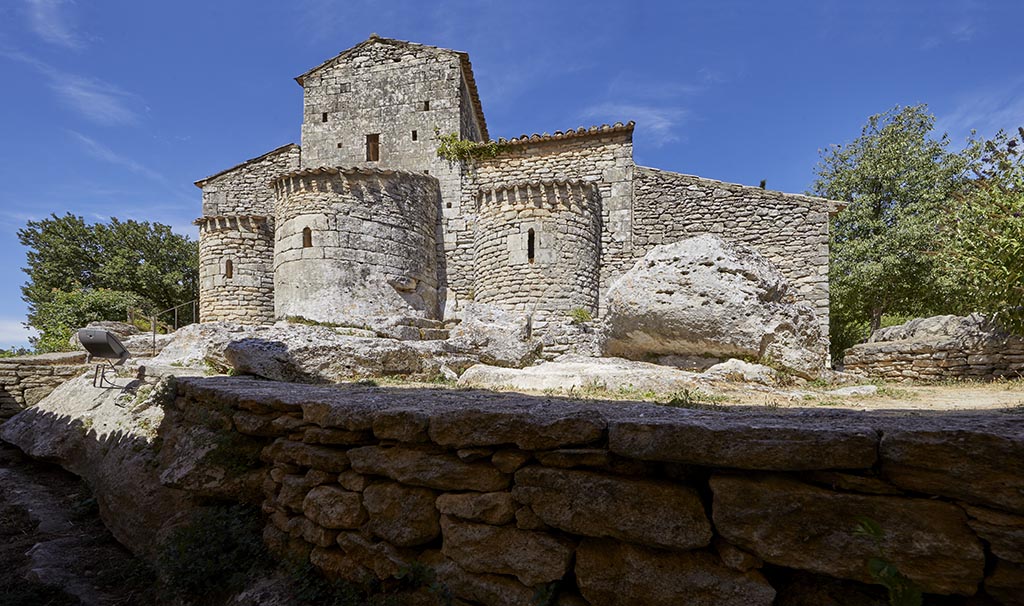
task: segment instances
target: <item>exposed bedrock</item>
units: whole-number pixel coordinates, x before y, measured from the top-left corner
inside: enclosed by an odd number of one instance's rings
[[[789,283],[778,269],[757,252],[743,245],[727,242],[713,235],[703,235],[654,248],[609,287],[605,317],[606,354],[636,359],[645,359],[669,355],[691,355],[721,358],[748,357],[771,361],[801,375],[812,376],[824,369],[828,347],[812,307],[805,303],[798,303]]]

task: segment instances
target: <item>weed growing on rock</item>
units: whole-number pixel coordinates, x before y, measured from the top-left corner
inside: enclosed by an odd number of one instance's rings
[[[581,324],[589,322],[593,320],[591,313],[587,310],[583,308],[574,308],[569,313],[570,318],[574,324]]]
[[[877,556],[869,559],[867,563],[868,572],[875,581],[887,589],[890,606],[921,606],[923,600],[921,591],[916,584],[901,573],[892,563],[885,559],[882,544],[885,533],[878,521],[865,517],[861,517],[855,529],[855,534],[869,538],[875,545]]]
[[[672,393],[667,400],[660,404],[671,407],[703,410],[726,411],[730,408],[721,404],[728,399],[724,396],[716,394],[710,394],[697,389],[683,389],[683,390]]]

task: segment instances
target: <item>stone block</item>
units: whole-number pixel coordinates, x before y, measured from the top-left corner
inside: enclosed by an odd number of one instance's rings
[[[868,583],[874,582],[866,567],[870,559],[881,556],[928,593],[972,595],[982,578],[985,561],[982,545],[969,527],[963,511],[952,504],[931,500],[884,496],[868,496],[833,492],[778,475],[747,477],[716,475],[711,478],[714,525],[723,539],[773,564]],[[857,532],[859,520],[869,520],[881,527],[883,536],[876,540]]]
[[[687,550],[709,545],[712,535],[711,527],[696,490],[686,486],[650,480],[628,479],[586,471],[552,469],[534,466],[517,471],[513,496],[518,502],[528,505],[545,524],[576,534],[594,537],[609,537],[655,547]]]
[[[510,478],[489,464],[480,462],[467,463],[450,454],[434,454],[402,447],[387,448],[378,446],[370,446],[348,450],[354,471],[365,474],[385,476],[402,483],[444,490],[471,490],[485,492],[501,491],[508,487]]]
[[[369,514],[368,529],[375,535],[397,546],[410,547],[430,542],[440,534],[439,514],[435,506],[437,496],[435,492],[425,488],[404,486],[393,483],[381,483],[368,486],[363,492],[363,502]]]
[[[358,528],[367,518],[367,512],[363,507],[360,493],[347,491],[334,486],[321,485],[311,489],[304,499],[302,509],[306,517],[323,527],[330,529],[347,529]]]
[[[526,586],[535,586],[562,579],[568,571],[574,550],[573,542],[544,533],[520,530],[513,527],[499,527],[458,521],[447,516],[442,519],[443,547],[441,552],[469,572],[493,574],[506,574],[514,576]]]
[[[494,525],[501,525],[511,522],[515,517],[516,506],[511,493],[505,492],[484,493],[442,494],[437,498],[436,505],[440,513],[454,516],[462,519],[481,522]]]

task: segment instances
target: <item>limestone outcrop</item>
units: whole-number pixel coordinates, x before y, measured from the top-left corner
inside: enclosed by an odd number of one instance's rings
[[[915,319],[900,325],[880,329],[872,333],[867,342],[853,346],[844,353],[844,370],[859,375],[890,379],[939,380],[946,378],[964,378],[983,379],[1024,376],[1024,337],[1010,334],[980,314],[973,314],[968,316],[954,316],[950,315]]]
[[[477,353],[482,363],[495,366],[520,368],[532,363],[540,354],[543,344],[539,339],[532,338],[529,315],[504,311],[489,305],[478,303],[469,303],[463,307],[460,313],[461,322],[450,330],[450,345],[459,350]]]
[[[636,359],[670,355],[693,355],[723,358],[751,357],[772,362],[804,376],[812,376],[824,369],[828,342],[822,335],[819,321],[810,305],[796,302],[789,283],[779,270],[753,249],[725,241],[713,235],[702,235],[671,244],[655,247],[609,287],[605,317],[606,354]]]

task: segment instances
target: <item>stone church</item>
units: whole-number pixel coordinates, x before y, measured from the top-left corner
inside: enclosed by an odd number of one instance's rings
[[[202,216],[196,222],[200,229],[200,319],[262,324],[285,318],[359,326],[368,318],[400,316],[437,322],[457,315],[461,305],[474,301],[533,315],[538,330],[582,311],[599,318],[607,286],[653,247],[707,232],[751,246],[773,262],[792,283],[798,300],[812,306],[826,336],[828,328],[828,216],[834,209],[827,200],[728,183],[635,165],[632,153],[633,121],[497,140],[497,155],[458,163],[438,156],[438,132],[477,142],[492,141],[467,53],[373,36],[295,78],[304,91],[301,146],[291,143],[196,182],[203,192]]]

